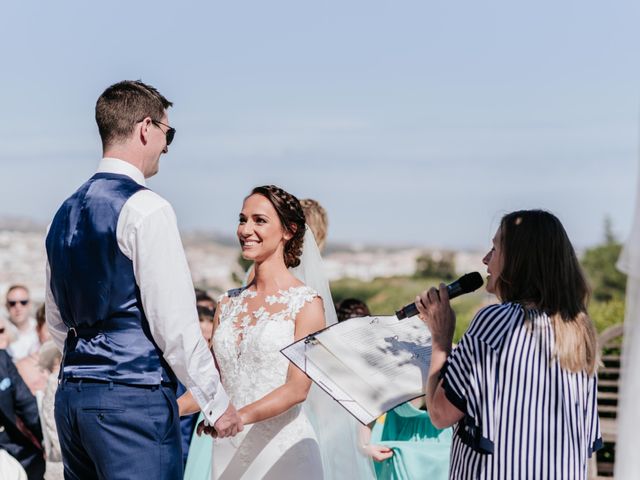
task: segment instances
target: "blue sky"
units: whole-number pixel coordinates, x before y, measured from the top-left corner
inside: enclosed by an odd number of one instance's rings
[[[179,133],[149,186],[173,202],[182,228],[234,233],[242,198],[256,184],[277,183],[300,197],[315,197],[329,209],[331,240],[373,243],[485,248],[501,215],[516,208],[547,208],[558,214],[578,247],[599,242],[605,215],[611,216],[615,230],[622,239],[629,233],[638,179],[638,137],[640,66],[638,60],[640,4],[630,1],[462,1],[456,2],[331,0],[315,2],[273,0],[268,2],[12,2],[4,5],[0,21],[2,56],[0,134],[0,215],[21,215],[47,222],[61,201],[92,173],[101,155],[93,114],[96,99],[108,85],[122,79],[140,79],[155,86],[176,105],[168,114]]]

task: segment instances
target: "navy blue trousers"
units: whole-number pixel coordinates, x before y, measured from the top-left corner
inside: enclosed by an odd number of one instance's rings
[[[109,383],[72,382],[64,381],[58,387],[55,402],[55,417],[62,451],[65,480],[117,480],[182,479],[183,473],[178,409],[174,390],[164,386],[145,388]]]

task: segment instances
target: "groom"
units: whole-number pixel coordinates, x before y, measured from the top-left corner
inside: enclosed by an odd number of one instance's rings
[[[157,174],[160,155],[166,153],[175,134],[166,111],[172,104],[154,88],[139,81],[124,81],[108,87],[96,102],[96,118],[103,147],[103,158],[95,174],[63,203],[53,219],[46,240],[48,262],[46,303],[47,321],[53,338],[64,353],[55,406],[55,416],[62,449],[66,479],[182,479],[182,461],[178,411],[175,397],[176,377],[189,388],[219,437],[232,436],[242,429],[240,418],[221,385],[213,359],[200,332],[192,282],[177,227],[175,215],[169,203],[146,187],[145,179]]]

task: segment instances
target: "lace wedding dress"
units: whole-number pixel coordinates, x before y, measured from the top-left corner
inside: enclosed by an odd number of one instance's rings
[[[265,304],[250,312],[249,304],[258,294],[246,288],[232,290],[223,296],[218,305],[220,309],[219,323],[213,338],[213,349],[221,375],[222,382],[232,402],[238,409],[259,399],[285,383],[289,362],[279,351],[294,341],[295,318],[304,305],[317,297],[317,293],[309,287],[299,285],[265,298]],[[248,426],[235,437],[213,440],[212,478],[219,480],[256,479],[297,479],[314,480],[323,478],[321,455],[313,428],[300,405],[296,405],[278,416]]]

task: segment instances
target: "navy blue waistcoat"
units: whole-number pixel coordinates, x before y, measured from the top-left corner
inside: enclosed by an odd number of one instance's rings
[[[62,378],[86,378],[130,384],[155,385],[165,381],[174,381],[175,377],[163,358],[162,353],[152,338],[142,305],[139,289],[134,276],[133,263],[119,249],[116,234],[118,219],[123,205],[135,193],[145,188],[127,176],[108,173],[97,173],[65,201],[55,215],[46,239],[46,246],[51,273],[50,288],[63,320],[69,329],[61,371]]]

